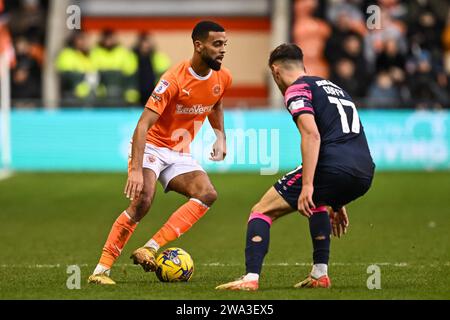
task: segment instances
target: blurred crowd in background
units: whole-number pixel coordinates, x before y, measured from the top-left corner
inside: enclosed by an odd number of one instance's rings
[[[62,99],[64,106],[77,106],[81,105],[96,106],[106,106],[145,105],[159,78],[171,65],[169,57],[163,53],[156,50],[155,43],[151,35],[144,33],[140,35],[134,48],[129,49],[120,44],[114,31],[106,29],[101,35],[99,42],[94,48],[89,48],[86,34],[79,32],[72,33],[65,48],[59,54],[56,61],[56,65],[61,81]]]
[[[379,109],[405,108],[428,109],[450,108],[450,14],[448,0],[413,0],[409,1],[389,0],[368,1],[358,0],[330,0],[326,1],[306,0],[291,1],[292,9],[291,40],[301,46],[305,55],[305,63],[310,74],[328,78],[347,91],[357,102],[360,108]],[[133,48],[127,48],[118,42],[113,30],[104,30],[97,45],[89,47],[85,34],[81,31],[71,33],[66,45],[55,60],[47,63],[55,63],[60,79],[62,106],[107,106],[141,105],[145,103],[159,77],[173,62],[162,52],[158,52],[151,34],[141,34]],[[11,2],[7,9],[9,29],[12,35],[16,56],[16,62],[11,74],[13,107],[41,106],[39,102],[42,97],[42,73],[44,61],[47,0],[22,0]],[[368,24],[371,13],[366,12],[367,7],[375,3],[381,10],[381,20]]]
[[[355,0],[319,2],[312,0],[298,0],[294,6],[293,41],[301,45],[305,52],[306,62],[310,73],[328,77],[347,91],[357,100],[359,106],[374,109],[406,108],[437,109],[450,106],[449,96],[450,88],[449,82],[450,68],[450,14],[448,1],[415,0],[409,1],[390,0],[364,1]],[[381,9],[379,25],[368,17],[374,12],[366,13],[368,6],[375,4]]]
[[[44,62],[45,52],[46,18],[47,5],[46,1],[32,0],[11,1],[4,3],[0,0],[1,6],[6,5],[5,9],[6,13],[2,14],[3,19],[6,19],[13,42],[15,53],[15,63],[11,71],[11,93],[12,97],[18,106],[37,106],[42,96],[42,70]]]

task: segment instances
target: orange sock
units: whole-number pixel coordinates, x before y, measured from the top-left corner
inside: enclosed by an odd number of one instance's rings
[[[189,201],[173,213],[169,219],[159,231],[153,236],[151,241],[153,240],[161,247],[170,242],[178,238],[192,227],[210,208],[204,204],[200,201],[196,199],[190,199]]]
[[[116,219],[113,225],[110,232],[103,249],[99,264],[103,266],[109,270],[120,255],[123,248],[136,228],[137,223],[133,221],[125,211]]]

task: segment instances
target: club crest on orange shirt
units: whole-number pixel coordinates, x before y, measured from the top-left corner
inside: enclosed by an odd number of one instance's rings
[[[213,92],[214,96],[218,96],[220,93],[221,89],[220,84],[216,84],[213,88]]]

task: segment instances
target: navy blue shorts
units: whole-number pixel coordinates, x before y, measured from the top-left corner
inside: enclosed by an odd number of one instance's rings
[[[316,171],[313,184],[314,188],[313,201],[316,207],[323,206],[331,206],[335,211],[365,194],[369,189],[373,179],[359,178],[343,172],[337,173],[320,172]],[[300,167],[295,170],[288,173],[275,183],[274,187],[277,191],[294,210],[298,210],[298,200],[302,187],[302,168]]]

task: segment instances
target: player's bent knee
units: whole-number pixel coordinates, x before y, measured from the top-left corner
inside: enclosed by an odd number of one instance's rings
[[[215,189],[214,188],[210,188],[201,192],[196,196],[193,197],[199,200],[208,206],[211,206],[217,199],[218,195]]]
[[[259,202],[253,206],[251,210],[251,212],[260,212],[263,210],[260,208],[260,204]]]
[[[271,212],[265,207],[260,203],[262,202],[258,202],[257,204],[252,207],[251,211],[252,213],[255,212],[266,215],[272,219],[275,217],[272,217]]]
[[[151,206],[153,199],[152,194],[146,192],[142,192],[137,202],[133,205],[135,214],[134,214],[137,221],[141,220],[147,213],[149,210]]]
[[[152,202],[151,198],[144,198],[139,201],[138,206],[140,209],[140,211],[144,211],[147,212],[150,208]]]
[[[261,212],[253,211],[250,214],[248,221],[249,222],[254,219],[260,219],[265,221],[270,225],[272,225],[272,223],[274,220],[273,218],[266,214]]]
[[[273,222],[274,221],[278,219],[282,214],[276,210],[273,210],[268,208],[264,206],[259,202],[257,204],[252,207],[251,214],[256,213],[261,214],[265,216]]]

